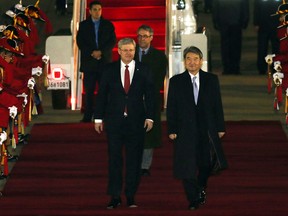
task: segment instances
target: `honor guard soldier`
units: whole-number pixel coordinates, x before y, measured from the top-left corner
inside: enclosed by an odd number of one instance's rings
[[[15,128],[14,123],[15,119],[17,119],[17,110],[20,103],[22,103],[21,99],[17,98],[17,91],[13,87],[15,81],[13,74],[14,71],[12,62],[16,55],[22,55],[15,41],[4,37],[0,38],[0,65],[1,75],[0,79],[1,83],[0,104],[0,131],[3,137],[4,131],[7,136],[5,140],[3,138],[1,141],[1,178],[7,177],[8,173],[8,167],[7,162],[9,159],[13,160],[17,160],[18,156],[12,156],[9,152],[7,146],[12,144],[12,147],[16,147],[16,142],[13,143],[13,139],[15,139],[15,135],[17,136],[18,132],[18,128]]]

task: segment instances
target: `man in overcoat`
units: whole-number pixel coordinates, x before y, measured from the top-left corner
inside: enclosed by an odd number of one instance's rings
[[[136,47],[135,60],[142,62],[150,67],[153,75],[155,95],[155,116],[153,126],[153,130],[146,134],[145,139],[143,156],[142,161],[142,176],[150,176],[150,168],[152,164],[154,148],[159,148],[162,144],[161,139],[162,135],[161,120],[161,110],[162,102],[160,90],[163,88],[165,76],[167,72],[168,61],[166,56],[164,52],[153,47],[151,44],[154,34],[154,30],[149,26],[145,25],[141,25],[137,31],[137,35],[138,43]]]
[[[176,75],[170,79],[169,85],[167,107],[167,118],[169,138],[174,141],[174,176],[182,180],[184,188],[189,203],[189,209],[194,210],[198,208],[200,204],[204,204],[206,197],[206,189],[208,179],[214,167],[218,170],[227,168],[227,162],[224,155],[220,139],[225,133],[224,118],[219,84],[217,76],[211,73],[205,72],[201,70],[203,59],[202,53],[197,47],[191,46],[184,49],[184,64],[186,69],[183,73]]]

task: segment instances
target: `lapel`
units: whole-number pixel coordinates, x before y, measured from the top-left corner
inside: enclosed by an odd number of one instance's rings
[[[140,49],[138,45],[136,47],[134,59],[136,62],[139,61],[139,49]]]
[[[203,73],[208,73],[201,70],[199,72],[199,73],[200,89],[199,87],[198,102],[199,102],[203,96],[205,92],[204,90],[205,88],[206,83],[205,80],[205,74]]]
[[[137,86],[137,83],[140,77],[140,73],[141,69],[140,69],[138,61],[135,61],[135,66],[133,78],[132,78],[130,86],[128,93],[131,91],[129,90],[133,90],[134,86]]]
[[[103,31],[102,32],[103,27],[103,23],[102,18],[101,16],[100,21],[98,32],[98,45],[99,47],[99,42],[102,41],[102,37]]]
[[[92,35],[89,37],[87,37],[87,40],[89,40],[91,45],[93,44],[93,48],[94,47],[96,46],[95,37],[96,37],[95,32],[94,24],[91,16],[90,15],[89,21],[87,27],[87,32],[85,33],[90,34]]]
[[[193,91],[193,87],[192,83],[191,78],[188,71],[187,70],[183,73],[184,79],[184,84],[183,82],[184,89],[184,93],[188,95],[187,96],[188,101],[194,101],[192,102],[195,106],[194,97]]]
[[[123,83],[122,85],[121,74],[121,64],[119,59],[115,65],[115,69],[114,70],[118,72],[116,73],[115,74],[115,79],[118,86],[117,88],[118,88],[125,94],[126,94],[124,88]]]

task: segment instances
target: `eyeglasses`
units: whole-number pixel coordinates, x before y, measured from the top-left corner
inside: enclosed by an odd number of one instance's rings
[[[134,52],[136,50],[134,49],[120,49],[121,51],[126,53],[129,52]]]
[[[140,38],[146,39],[152,36],[152,35],[147,36],[149,35],[142,35],[138,34],[137,37]]]

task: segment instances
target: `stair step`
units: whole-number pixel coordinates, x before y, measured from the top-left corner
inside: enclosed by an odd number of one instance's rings
[[[117,48],[113,48],[112,54],[112,58],[114,62],[115,61],[119,59],[118,49]],[[165,54],[165,47],[154,47],[157,48],[159,50],[163,51]]]
[[[136,34],[136,32],[139,26],[144,25],[142,24],[148,25],[153,28],[156,33],[157,31],[157,34],[164,34],[166,33],[165,26],[165,22],[162,21],[164,20],[147,20],[143,22],[143,20],[133,20],[131,21],[112,21],[115,27],[116,36],[117,35],[131,35]]]
[[[126,7],[133,6],[165,6],[166,4],[166,0],[103,0],[102,3],[103,7],[117,7],[128,6]]]
[[[165,47],[166,41],[166,35],[164,34],[160,35],[158,34],[154,34],[154,36],[152,42],[151,41],[152,46],[156,46]],[[128,35],[130,34],[117,35],[117,42],[121,39],[125,37],[133,38],[137,44],[136,30],[135,29],[135,34]]]
[[[103,11],[103,17],[104,17],[109,20],[132,20],[139,19],[146,20],[153,19],[158,20],[160,19],[165,20],[166,18],[166,7],[164,6],[143,6],[139,7],[106,7]]]

